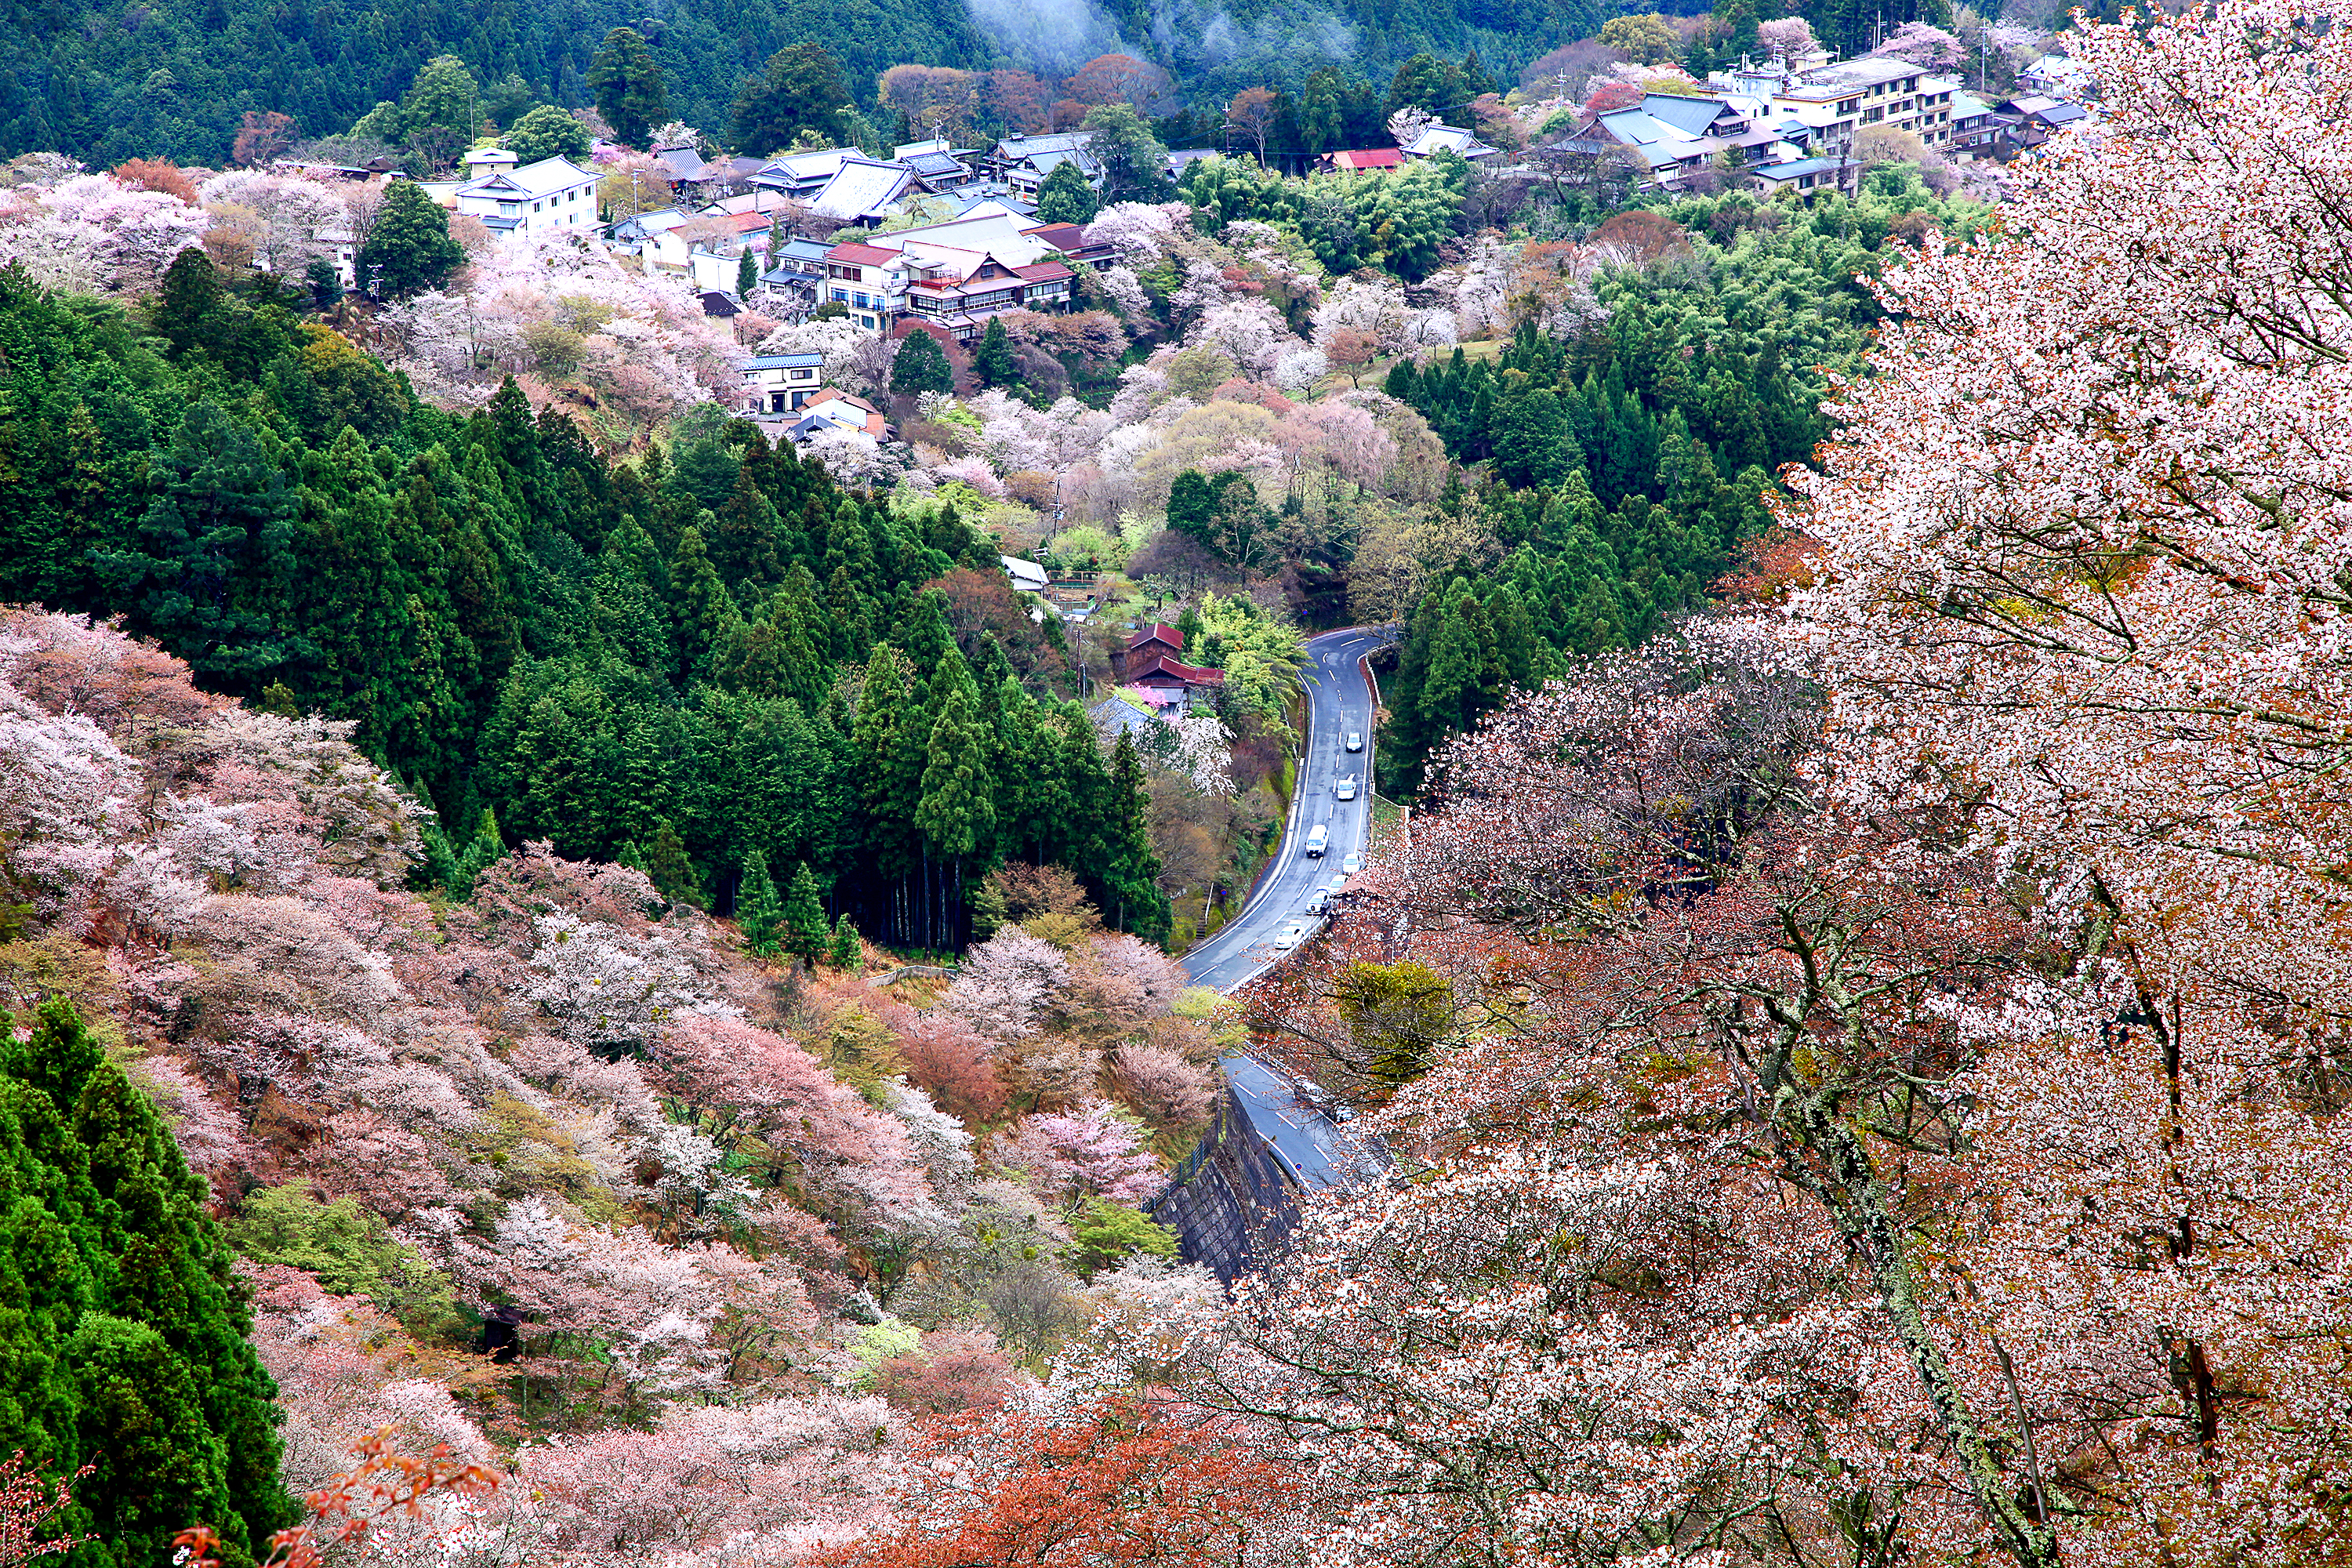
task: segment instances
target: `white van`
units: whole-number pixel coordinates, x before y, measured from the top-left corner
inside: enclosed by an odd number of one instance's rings
[[[1320,858],[1326,854],[1330,832],[1327,824],[1316,824],[1310,829],[1304,845],[1304,851],[1308,857]]]

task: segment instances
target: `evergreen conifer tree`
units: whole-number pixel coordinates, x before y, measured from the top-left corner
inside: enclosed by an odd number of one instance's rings
[[[633,147],[646,147],[653,128],[669,118],[664,73],[641,35],[629,26],[610,28],[592,60],[586,82],[597,108],[619,142]]]
[[[1115,746],[1108,789],[1109,816],[1105,835],[1102,882],[1108,912],[1119,927],[1154,942],[1165,938],[1171,923],[1171,906],[1155,880],[1163,867],[1150,842],[1148,816],[1149,794],[1143,765],[1129,732],[1122,730]]]
[[[200,347],[214,347],[219,339],[227,310],[227,296],[214,263],[202,248],[193,246],[180,251],[165,272],[151,317],[156,331],[184,354]]]
[[[661,823],[646,847],[646,870],[659,893],[671,902],[699,905],[701,899],[701,879],[675,826],[666,820]]]
[[[747,247],[739,258],[736,279],[735,289],[739,298],[747,299],[758,287],[760,272],[754,253]]]
[[[35,1012],[28,1039],[0,1038],[0,1192],[8,1193],[7,1245],[0,1247],[0,1450],[24,1450],[37,1464],[68,1471],[86,1458],[96,1471],[73,1486],[73,1505],[58,1522],[90,1538],[68,1560],[79,1568],[168,1568],[175,1532],[196,1521],[213,1524],[228,1548],[224,1563],[250,1564],[273,1531],[292,1522],[300,1510],[279,1482],[275,1388],[247,1337],[251,1322],[228,1247],[205,1208],[205,1184],[191,1173],[158,1113],[90,1036],[69,1002],[52,997]]]
[[[786,951],[812,962],[828,950],[829,934],[818,883],[805,861],[798,866],[782,903],[777,939]]]
[[[973,353],[972,366],[974,374],[983,387],[997,388],[1018,384],[1022,379],[1006,330],[1001,317],[991,317]]]
[[[924,393],[948,393],[953,390],[953,374],[945,355],[937,340],[928,331],[919,329],[908,332],[893,360],[889,391],[898,395],[918,395]]]
[[[851,921],[847,912],[844,910],[835,921],[831,936],[829,957],[833,966],[846,970],[855,970],[862,964],[862,947],[857,931]]]
[[[755,852],[745,859],[736,902],[736,919],[747,944],[755,953],[771,954],[781,945],[782,908],[763,856]]]

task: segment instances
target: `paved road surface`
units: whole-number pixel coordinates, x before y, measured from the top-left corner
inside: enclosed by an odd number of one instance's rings
[[[1307,724],[1297,789],[1283,841],[1252,902],[1208,942],[1192,950],[1182,961],[1195,982],[1231,993],[1280,957],[1271,943],[1293,920],[1313,925],[1304,908],[1310,894],[1339,874],[1345,855],[1369,850],[1371,813],[1372,698],[1359,660],[1391,639],[1384,630],[1353,630],[1325,634],[1306,643],[1310,661],[1301,672],[1307,697]],[[1328,825],[1330,844],[1321,858],[1307,857],[1300,848],[1310,827],[1318,823]],[[1342,803],[1334,793],[1339,778],[1353,775],[1359,784],[1357,798]],[[1349,754],[1343,747],[1349,731],[1364,736],[1365,751]]]
[[[1310,661],[1301,671],[1307,696],[1307,726],[1292,813],[1273,864],[1243,912],[1182,960],[1194,981],[1230,994],[1282,957],[1272,942],[1294,920],[1315,929],[1305,907],[1310,894],[1341,874],[1343,857],[1370,850],[1371,815],[1372,697],[1359,661],[1391,639],[1388,632],[1354,630],[1325,634],[1306,644]],[[1354,1138],[1318,1105],[1315,1092],[1253,1057],[1227,1058],[1225,1075],[1257,1133],[1305,1187],[1329,1187],[1385,1167],[1379,1150]],[[1317,823],[1328,827],[1328,851],[1320,858],[1307,857],[1301,847]],[[1339,801],[1335,787],[1349,775],[1358,783],[1355,800]],[[1350,731],[1363,736],[1364,751],[1349,753],[1344,742]]]

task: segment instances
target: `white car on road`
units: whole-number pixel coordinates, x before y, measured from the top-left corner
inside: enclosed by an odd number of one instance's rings
[[[1360,731],[1350,731],[1346,734],[1345,750],[1349,753],[1360,752],[1363,749],[1363,737]]]
[[[1276,939],[1274,944],[1277,951],[1287,952],[1296,946],[1306,936],[1306,928],[1303,924],[1294,921],[1284,928]]]
[[[1359,791],[1359,780],[1355,775],[1351,775],[1339,780],[1335,792],[1337,799],[1341,802],[1351,801],[1357,797]]]
[[[1352,877],[1362,868],[1362,856],[1357,852],[1349,852],[1342,860],[1342,875]]]

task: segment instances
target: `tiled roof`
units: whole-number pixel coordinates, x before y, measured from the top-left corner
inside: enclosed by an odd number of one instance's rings
[[[1073,271],[1059,262],[1044,261],[1032,265],[1010,268],[1012,272],[1024,281],[1032,282],[1052,281],[1075,277]]]
[[[1183,636],[1178,628],[1163,624],[1154,623],[1139,628],[1131,638],[1128,646],[1130,650],[1156,638],[1166,643],[1172,647],[1181,648],[1183,645]]]
[[[877,216],[899,197],[912,179],[913,172],[903,164],[879,163],[860,157],[844,159],[838,171],[811,205],[811,211],[826,217],[845,221]]]
[[[1401,167],[1403,160],[1402,153],[1397,147],[1379,149],[1346,150],[1330,153],[1328,156],[1335,166],[1355,170],[1371,170]]]
[[[1226,673],[1221,669],[1197,668],[1185,665],[1167,654],[1160,654],[1129,669],[1127,678],[1128,684],[1137,684],[1155,677],[1170,678],[1192,685],[1223,683]]]
[[[509,168],[461,187],[461,195],[495,195],[509,189],[518,190],[525,197],[538,197],[594,181],[594,175],[559,156]]]

